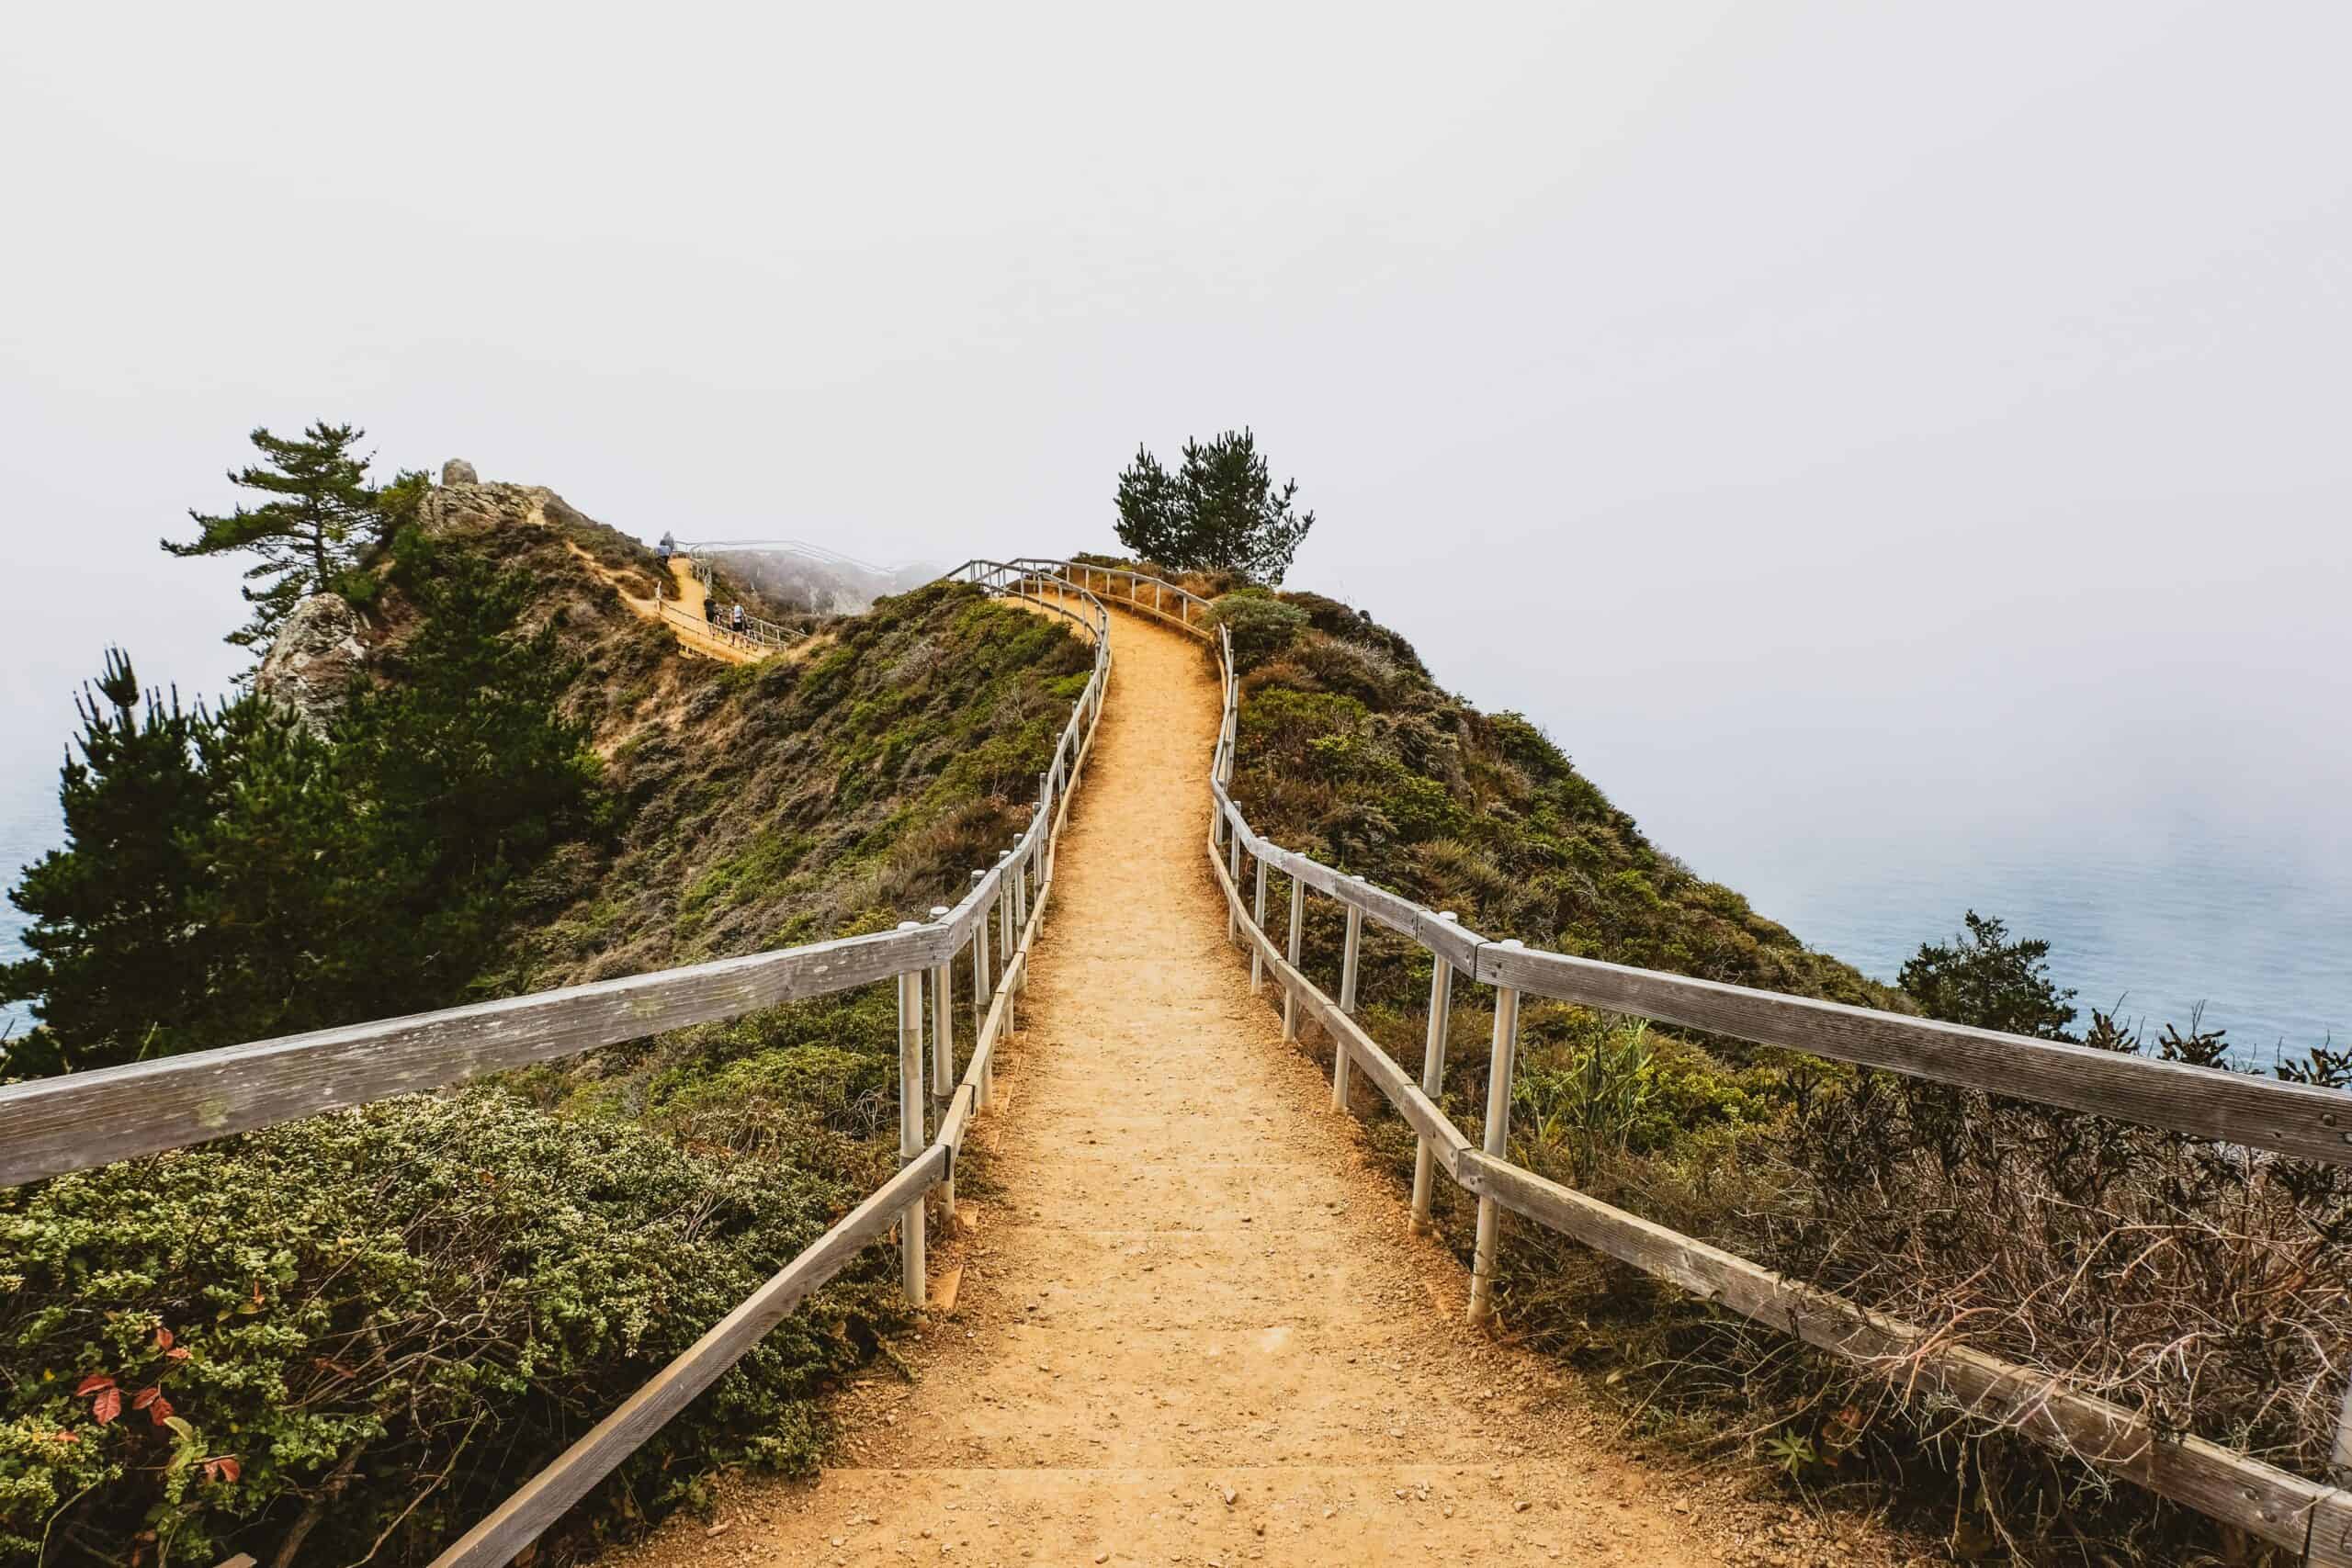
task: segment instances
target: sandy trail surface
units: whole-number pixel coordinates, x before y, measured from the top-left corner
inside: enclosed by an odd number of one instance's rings
[[[1543,1359],[1497,1345],[1464,1324],[1466,1278],[1453,1258],[1408,1234],[1405,1204],[1368,1169],[1317,1069],[1281,1039],[1278,1017],[1251,990],[1204,863],[1206,763],[1216,722],[1216,685],[1190,638],[1121,615],[1110,701],[1058,859],[1056,894],[989,1127],[989,1174],[1001,1191],[945,1264],[961,1263],[956,1303],[901,1348],[913,1378],[879,1369],[834,1401],[849,1461],[808,1483],[743,1482],[728,1489],[718,1524],[681,1517],[618,1560],[638,1568],[695,1563],[1365,1563],[1706,1562],[1720,1560],[1680,1514],[1672,1483],[1609,1450],[1579,1392]]]
[[[565,541],[572,555],[612,586],[625,605],[637,615],[662,622],[689,653],[729,663],[752,663],[772,650],[740,641],[708,622],[706,612],[707,590],[694,572],[691,559],[674,555],[668,563],[673,582],[665,601],[631,594],[622,575],[605,567],[578,544]]]

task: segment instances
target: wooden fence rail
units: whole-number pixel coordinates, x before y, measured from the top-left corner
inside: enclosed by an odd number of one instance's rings
[[[1419,1135],[1414,1219],[1427,1220],[1429,1179],[1440,1171],[1479,1200],[1479,1223],[1470,1285],[1473,1318],[1487,1310],[1501,1212],[1506,1209],[1751,1319],[1863,1364],[1908,1391],[1936,1390],[1973,1416],[2000,1423],[2269,1543],[2299,1553],[2308,1568],[2352,1568],[2352,1494],[2193,1437],[2160,1430],[2136,1413],[1808,1285],[1522,1169],[1506,1157],[1518,998],[1537,995],[2301,1158],[2352,1167],[2352,1095],[1616,965],[1488,940],[1452,919],[1264,840],[1229,797],[1240,705],[1230,639],[1199,599],[1182,594],[1174,612],[1134,598],[1152,576],[1085,563],[1023,558],[1021,567],[1094,582],[1108,602],[1151,615],[1211,642],[1221,666],[1223,711],[1209,769],[1208,864],[1227,905],[1228,931],[1283,990],[1286,1033],[1300,1016],[1317,1022],[1334,1043],[1334,1105],[1342,1108],[1349,1068],[1361,1071]],[[1351,1017],[1361,923],[1366,919],[1413,940],[1435,958],[1430,1034],[1433,1058],[1454,973],[1495,988],[1496,1037],[1483,1147],[1471,1143],[1439,1106],[1435,1061],[1419,1085]],[[1318,989],[1298,967],[1295,933],[1305,888],[1333,897],[1349,913],[1339,1001]],[[1270,873],[1288,878],[1293,893],[1284,938],[1265,929],[1263,891]],[[2352,1471],[2352,1392],[2334,1461]],[[1252,896],[1244,897],[1240,862],[1246,853],[1257,866]]]
[[[1208,863],[1227,906],[1229,933],[1283,991],[1285,1032],[1313,1021],[1335,1043],[1334,1104],[1344,1109],[1349,1071],[1359,1071],[1414,1129],[1419,1145],[1413,1216],[1426,1223],[1430,1182],[1441,1173],[1479,1201],[1472,1314],[1487,1310],[1505,1209],[1911,1388],[1935,1388],[1969,1414],[2005,1424],[2326,1568],[2352,1568],[2352,1495],[2201,1440],[2155,1429],[2142,1416],[1660,1226],[1510,1164],[1506,1153],[1518,998],[1533,994],[2310,1160],[2352,1167],[2352,1096],[1550,953],[1501,941],[1263,839],[1229,797],[1238,723],[1238,673],[1209,602],[1155,574],[1097,563],[1025,558],[967,563],[946,575],[1070,617],[1094,642],[1094,668],[1055,746],[1030,826],[955,906],[898,931],[0,1089],[0,1186],[31,1181],[885,979],[900,987],[902,1167],[896,1175],[435,1562],[434,1568],[487,1568],[509,1561],[864,1247],[896,1228],[910,1299],[922,1303],[926,1201],[953,1183],[956,1159],[975,1115],[991,1102],[994,1049],[1012,1027],[1032,946],[1050,902],[1057,842],[1099,720],[1112,663],[1106,601],[1209,641],[1223,669],[1221,717],[1209,767]],[[1405,935],[1433,955],[1430,1048],[1419,1084],[1353,1018],[1363,921]],[[1495,988],[1496,1037],[1484,1139],[1476,1145],[1438,1105],[1443,1021],[1457,976]],[[1299,967],[1298,922],[1308,888],[1341,904],[1348,930],[1337,1000]],[[960,1078],[952,1073],[951,971],[967,953],[975,980],[976,1046]],[[1283,939],[1265,929],[1263,893],[1270,874],[1287,878],[1293,897]],[[2352,1470],[2352,1396],[2335,1460]],[[922,1072],[928,993],[933,1072]],[[1243,893],[1243,855],[1255,863],[1252,895]]]
[[[1030,826],[993,866],[977,869],[962,902],[890,932],[822,942],[548,992],[0,1088],[0,1186],[21,1184],[534,1063],[886,979],[900,987],[902,1167],[894,1176],[438,1558],[433,1568],[492,1568],[512,1559],[865,1247],[894,1228],[899,1235],[910,1303],[923,1304],[926,1200],[953,1184],[955,1163],[977,1111],[991,1100],[995,1048],[1012,1027],[1033,943],[1050,904],[1056,849],[1100,718],[1112,664],[1108,614],[1097,599],[1050,573],[1003,563],[971,562],[956,575],[993,594],[1021,597],[1075,622],[1094,645],[1093,668],[1055,745]],[[978,1021],[973,1051],[959,1079],[953,1072],[950,968],[969,953]],[[923,1074],[925,992],[929,995],[933,1076]],[[990,919],[1002,937],[991,954]]]

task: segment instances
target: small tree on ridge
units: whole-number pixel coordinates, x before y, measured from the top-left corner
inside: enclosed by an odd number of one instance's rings
[[[1278,491],[1247,427],[1219,435],[1206,445],[1188,439],[1179,470],[1171,475],[1148,448],[1140,447],[1134,462],[1120,474],[1116,492],[1118,538],[1130,551],[1161,565],[1186,570],[1227,570],[1271,585],[1279,584],[1315,520],[1313,513],[1294,510],[1297,481],[1289,479]]]

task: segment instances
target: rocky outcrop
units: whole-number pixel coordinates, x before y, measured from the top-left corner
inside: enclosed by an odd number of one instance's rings
[[[341,712],[351,683],[368,652],[360,616],[345,599],[330,592],[303,598],[285,622],[254,680],[256,692],[293,712],[309,728],[322,732]]]
[[[451,458],[445,463],[442,472],[441,483],[445,486],[466,485],[479,485],[481,481],[475,469],[469,462],[461,458]]]
[[[503,483],[445,483],[424,495],[419,505],[419,525],[428,536],[464,532],[501,525],[520,525],[530,520],[541,496],[552,493],[542,490]]]

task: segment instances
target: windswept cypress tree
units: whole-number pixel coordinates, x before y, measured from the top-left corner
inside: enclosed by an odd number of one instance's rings
[[[249,551],[260,558],[245,571],[244,599],[256,607],[251,620],[226,638],[233,644],[265,651],[280,625],[302,598],[329,589],[355,562],[377,513],[377,494],[367,483],[368,458],[350,450],[365,433],[355,426],[312,423],[300,440],[278,437],[259,427],[249,437],[266,461],[229,474],[232,483],[271,498],[260,505],[213,517],[189,512],[201,531],[189,542],[161,541],[166,552],[184,557]]]

